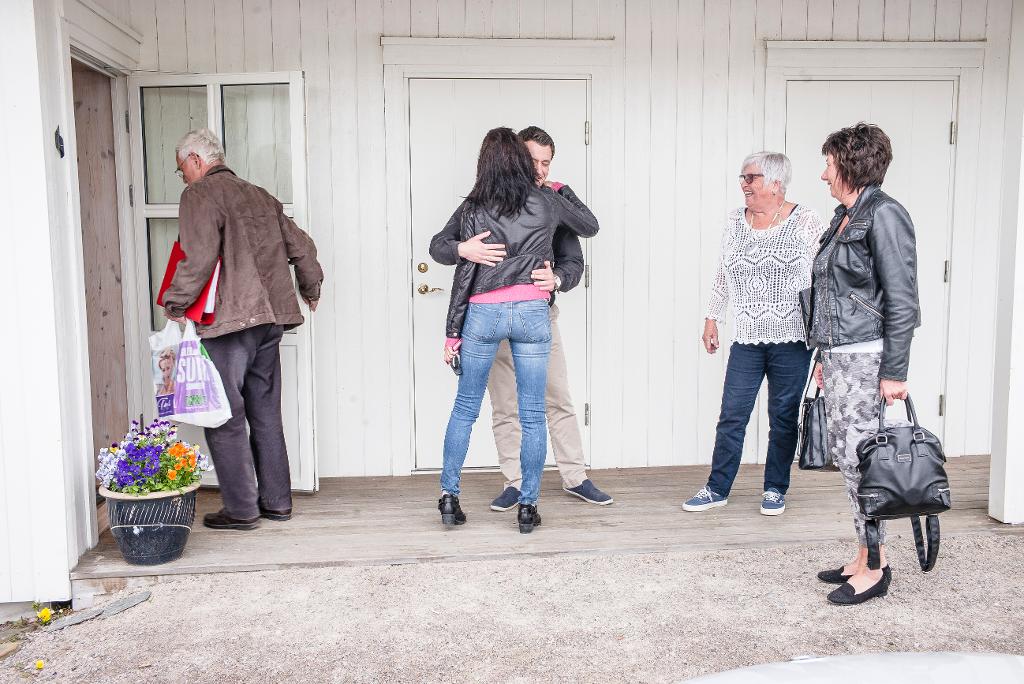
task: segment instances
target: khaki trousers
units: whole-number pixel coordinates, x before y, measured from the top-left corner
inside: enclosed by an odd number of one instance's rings
[[[551,345],[545,402],[548,429],[556,463],[565,486],[571,488],[581,485],[587,477],[581,436],[569,390],[568,376],[563,344],[557,322],[559,311],[555,304],[550,307],[551,329]],[[520,463],[521,426],[518,418],[517,393],[512,353],[507,340],[503,340],[500,344],[491,369],[488,384],[493,416],[492,427],[501,471],[506,481],[506,487],[511,486],[521,490],[522,477]]]

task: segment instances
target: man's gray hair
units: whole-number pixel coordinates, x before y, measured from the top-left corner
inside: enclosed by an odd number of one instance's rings
[[[745,158],[741,167],[741,172],[748,166],[757,165],[763,175],[763,180],[766,186],[773,182],[778,181],[781,187],[781,191],[785,193],[792,178],[792,166],[788,157],[784,153],[765,151],[761,151],[750,155]]]
[[[181,159],[193,153],[197,154],[205,163],[210,164],[223,163],[225,156],[224,148],[216,134],[208,128],[201,128],[187,132],[178,142],[175,149],[177,159]]]

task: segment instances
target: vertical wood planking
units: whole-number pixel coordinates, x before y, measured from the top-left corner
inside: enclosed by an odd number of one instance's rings
[[[831,40],[833,33],[833,4],[832,0],[808,0],[807,35],[807,40]]]
[[[543,38],[545,35],[545,0],[519,0],[519,32],[521,38]]]
[[[858,29],[859,9],[857,0],[834,0],[833,9],[833,30],[832,39],[838,41],[858,40]]]
[[[438,35],[442,37],[461,37],[466,36],[467,25],[466,14],[468,0],[437,0],[437,13]]]
[[[986,36],[988,9],[988,0],[963,0],[961,8],[961,18],[959,40],[964,41],[971,41],[984,40]]]
[[[857,39],[861,41],[882,41],[884,36],[885,4],[885,0],[860,0]]]
[[[700,212],[700,282],[699,299],[702,310],[707,300],[719,255],[722,232],[727,211],[727,191],[730,166],[726,158],[729,133],[728,120],[722,113],[728,111],[728,88],[720,87],[729,80],[729,41],[716,38],[704,42],[703,105],[701,128],[704,141],[702,152],[702,172],[704,179],[701,185]],[[728,332],[722,330],[723,350],[713,356],[701,355],[698,389],[700,406],[697,457],[704,462],[709,458],[713,447],[717,410],[720,406]],[[719,37],[729,36],[729,7],[724,3],[707,3],[705,7],[704,35]]]
[[[142,36],[142,43],[140,49],[140,70],[155,70],[159,69],[158,58],[158,37],[156,19],[155,0],[136,0],[130,4],[130,23]]]
[[[245,47],[242,0],[218,0],[215,4],[215,14],[216,62],[218,72],[241,72],[244,67]]]
[[[271,24],[273,61],[272,69],[276,71],[288,71],[301,70],[302,66],[301,51],[302,39],[300,25],[300,0],[272,0]]]
[[[271,71],[273,67],[273,50],[270,0],[244,0],[243,6],[244,58],[244,67],[247,72]]]
[[[411,33],[413,37],[438,37],[438,5],[436,0],[411,0]]]
[[[572,37],[578,39],[594,39],[599,37],[599,0],[572,0]]]
[[[185,15],[187,50],[187,70],[191,73],[207,73],[216,71],[216,42],[214,30],[215,18],[214,0],[185,0]]]
[[[938,0],[936,6],[935,41],[959,41],[960,33],[961,0]]]
[[[379,39],[384,18],[379,3],[357,3],[355,19],[357,71],[356,75],[357,157],[350,162],[358,180],[359,212],[351,230],[359,232],[361,244],[360,256],[361,284],[372,274],[373,290],[380,294],[387,274],[387,232],[380,229],[366,230],[367,226],[383,227],[386,222],[386,177],[383,152],[385,148],[383,109],[384,92],[380,66],[382,61]],[[391,465],[392,439],[404,452],[408,444],[403,435],[393,435],[391,414],[405,405],[405,397],[389,397],[390,372],[411,372],[398,358],[392,364],[382,332],[388,329],[387,307],[379,296],[369,296],[365,285],[358,284],[353,287],[360,294],[361,318],[363,390],[361,404],[367,446],[379,442],[380,447],[363,450],[364,473],[377,472],[386,465],[377,463],[379,458]]]
[[[806,39],[807,27],[807,18],[808,4],[807,0],[783,0],[782,13],[782,34],[783,40],[802,40]]]
[[[673,269],[665,267],[666,255],[672,253],[676,237],[674,196],[678,191],[675,174],[677,84],[678,6],[677,0],[653,0],[651,11],[651,92],[650,109],[651,143],[651,176],[647,194],[650,205],[650,238],[648,255],[650,291],[650,314],[647,334],[640,337],[646,342],[645,354],[649,359],[648,405],[649,445],[646,465],[670,464],[676,457],[672,436],[675,389],[673,385],[675,360],[672,353],[673,320],[677,314],[674,304]]]
[[[905,41],[909,39],[910,6],[910,0],[885,0],[883,38],[887,41]]]
[[[755,24],[758,38],[766,40],[781,40],[783,35],[782,25],[783,7],[783,0],[757,0]]]
[[[162,0],[156,4],[156,16],[158,55],[159,70],[167,72],[182,73],[187,70],[187,51],[185,21],[185,9],[183,0]]]
[[[300,28],[302,39],[302,65],[305,72],[308,188],[309,206],[307,211],[308,225],[301,227],[310,233],[318,247],[318,257],[327,275],[322,290],[322,304],[314,315],[313,341],[316,396],[316,412],[318,459],[318,470],[321,476],[335,476],[342,473],[342,459],[352,453],[342,441],[349,438],[338,429],[340,375],[338,343],[335,333],[342,308],[338,305],[339,279],[341,275],[336,265],[336,252],[348,250],[343,244],[346,236],[334,230],[333,219],[332,151],[328,19],[328,0],[300,0]]]
[[[336,388],[338,394],[337,413],[332,424],[342,433],[342,445],[349,455],[342,458],[339,475],[365,475],[365,435],[363,421],[363,351],[361,326],[353,326],[351,316],[362,308],[361,303],[363,290],[360,258],[363,242],[359,222],[359,198],[357,192],[332,192],[333,232],[344,239],[335,243],[335,309],[344,315],[335,316],[332,342],[338,355],[339,373]],[[330,84],[331,154],[331,180],[335,188],[358,188],[358,168],[353,161],[358,154],[357,109],[357,65],[354,0],[332,0],[328,8]]]
[[[496,38],[519,38],[519,12],[520,10],[518,2],[512,1],[497,1],[492,4],[492,15],[491,20],[492,36]]]
[[[699,382],[700,355],[702,351],[697,342],[702,319],[700,293],[702,288],[701,259],[703,233],[702,208],[700,203],[705,175],[702,162],[704,153],[701,128],[703,119],[703,81],[705,32],[696,31],[694,40],[680,41],[678,54],[677,97],[677,143],[675,152],[678,190],[675,194],[675,238],[673,246],[675,312],[673,343],[674,372],[673,445],[677,457],[675,462],[699,460],[702,456],[699,446],[701,392]],[[681,35],[685,35],[683,28],[704,27],[704,0],[681,0],[677,25]],[[760,33],[760,13],[756,21]],[[759,9],[766,0],[758,0]]]
[[[544,33],[546,38],[572,38],[573,0],[545,0],[544,7],[545,20]]]
[[[492,5],[491,0],[465,0],[465,28],[464,33],[465,37],[491,38],[493,33],[492,24]]]
[[[624,261],[624,288],[627,294],[623,318],[626,338],[629,343],[645,338],[649,329],[650,266],[648,257],[651,240],[649,188],[651,177],[651,152],[652,142],[650,114],[652,17],[650,0],[631,0],[627,5],[625,33],[626,43],[625,130],[630,131],[625,167],[625,214],[629,222]],[[649,356],[643,353],[643,358],[634,357],[629,371],[623,378],[623,427],[631,436],[630,449],[624,450],[622,467],[645,466],[648,457],[649,401],[648,394],[649,380],[652,369]]]
[[[383,35],[388,36],[411,36],[411,5],[410,0],[383,0]]]
[[[935,39],[936,17],[936,0],[911,0],[909,38],[913,41],[931,41]]]

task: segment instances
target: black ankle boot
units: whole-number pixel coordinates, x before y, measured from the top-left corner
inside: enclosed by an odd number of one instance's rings
[[[465,524],[467,519],[460,506],[459,497],[449,494],[442,494],[438,502],[438,508],[441,514],[442,524],[447,528],[457,525]]]
[[[518,511],[518,519],[519,529],[521,533],[526,534],[532,532],[535,527],[541,525],[541,517],[537,509],[536,505],[524,504],[520,504]]]
[[[887,565],[882,571],[882,577],[873,585],[861,593],[856,593],[853,586],[847,582],[829,594],[827,598],[831,603],[839,605],[856,605],[873,598],[886,595],[891,581],[891,569]]]

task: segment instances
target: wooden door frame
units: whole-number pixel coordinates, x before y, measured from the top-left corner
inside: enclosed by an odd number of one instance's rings
[[[982,79],[987,47],[985,42],[939,43],[932,42],[880,43],[870,42],[766,41],[764,50],[759,56],[765,76],[760,95],[763,116],[757,121],[766,149],[784,149],[786,125],[786,84],[791,81],[840,80],[931,80],[952,81],[954,85],[955,148],[953,152],[953,192],[950,198],[952,213],[948,254],[951,264],[946,328],[944,382],[945,406],[943,439],[947,455],[963,455],[968,419],[968,391],[969,353],[967,336],[954,334],[972,326],[970,280],[955,277],[955,273],[969,273],[974,267],[966,257],[953,261],[952,254],[969,254],[974,225],[984,225],[985,213],[975,202],[978,192],[978,145],[982,124]],[[760,436],[767,431],[759,430],[759,443],[766,440]]]
[[[604,217],[603,227],[622,225],[621,185],[611,172],[616,164],[621,170],[624,139],[623,109],[611,106],[621,91],[621,41],[613,40],[398,38],[383,37],[387,198],[387,254],[385,282],[390,331],[391,387],[395,447],[391,453],[391,475],[409,475],[415,469],[415,399],[413,374],[411,212],[409,141],[409,80],[413,78],[577,78],[590,81],[592,129],[591,138],[590,190],[595,214]],[[606,467],[617,464],[617,448],[607,448],[619,442],[618,427],[608,424],[599,429],[591,424],[591,467]],[[619,368],[614,349],[589,342],[589,367]],[[588,386],[591,396],[621,397],[620,386],[610,392],[613,372],[596,379],[588,368]],[[610,263],[617,253],[611,240],[594,240],[590,257],[595,264]],[[621,323],[609,319],[616,314],[603,306],[587,312],[591,329],[602,330]],[[603,431],[615,431],[615,440],[604,439]],[[614,407],[608,407],[608,415],[618,415]]]

